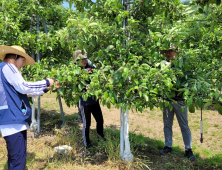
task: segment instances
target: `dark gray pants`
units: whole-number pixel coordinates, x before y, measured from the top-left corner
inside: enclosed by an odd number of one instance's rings
[[[183,112],[181,111],[181,107],[184,106],[183,103],[183,101],[177,101],[177,103],[171,102],[170,103],[173,107],[172,111],[170,111],[169,107],[163,107],[163,116],[164,128],[165,142],[165,146],[170,147],[172,147],[172,134],[173,136],[172,128],[174,116],[175,113],[180,127],[183,138],[184,143],[185,147],[185,150],[193,148],[191,146],[192,143],[191,132],[188,125],[188,119],[187,110],[187,106],[185,107],[185,111]]]

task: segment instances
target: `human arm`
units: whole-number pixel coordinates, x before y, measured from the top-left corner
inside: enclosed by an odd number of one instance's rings
[[[48,86],[47,88],[40,92],[35,92],[26,94],[29,96],[27,97],[33,97],[42,95],[46,93],[50,90],[52,86]],[[60,82],[56,81],[55,84],[55,90],[59,88],[60,88]]]
[[[16,66],[10,63],[8,63],[3,67],[2,71],[5,77],[9,84],[15,88],[15,90],[19,92],[19,93],[26,94],[36,92],[41,92],[49,86],[52,86],[54,82],[52,79],[48,79],[40,81],[34,82],[28,82],[24,80],[24,79],[17,68],[16,67]]]

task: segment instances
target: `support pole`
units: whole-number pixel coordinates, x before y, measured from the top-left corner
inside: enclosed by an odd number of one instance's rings
[[[32,103],[33,101],[32,106],[32,122],[30,126],[30,129],[33,131],[37,131],[37,122],[35,118],[35,97],[32,97]],[[32,35],[33,25],[33,15],[31,18],[30,28],[30,32]],[[33,49],[31,52],[31,56],[35,61],[35,55]]]
[[[41,112],[40,107],[40,96],[38,96],[38,104],[37,117],[37,132],[40,133],[40,116]]]
[[[59,102],[60,110],[62,117],[63,122],[61,126],[61,129],[65,124],[65,118],[62,105],[61,99],[62,98],[58,97]]]
[[[37,132],[40,133],[40,96],[38,96],[38,103],[37,118]],[[39,39],[39,35],[38,37],[39,33],[39,15],[37,15],[36,17],[37,23],[37,27],[36,25],[37,31],[37,41]],[[37,54],[37,62],[40,63],[40,51],[38,51]]]
[[[121,158],[127,162],[131,162],[133,160],[133,156],[130,150],[129,133],[129,112],[128,108],[124,114],[123,109],[122,107],[121,109],[121,122],[120,139],[120,150]],[[130,5],[130,0],[123,0],[123,4],[124,8],[125,11],[129,11]],[[125,48],[127,48],[129,40],[130,40],[130,34],[127,30],[126,32],[127,38],[124,43],[125,44]],[[125,18],[123,21],[123,28],[127,28],[126,27],[128,24],[128,18]]]
[[[122,160],[126,161],[127,162],[131,162],[133,160],[133,156],[130,150],[129,133],[129,112],[128,108],[124,114],[123,109],[122,107],[121,110],[121,126],[120,143],[120,152]]]
[[[46,34],[48,34],[48,31],[45,19],[43,17],[43,23],[44,29]]]
[[[32,103],[33,101],[32,106],[32,122],[30,126],[30,128],[32,131],[36,131],[37,129],[37,122],[35,118],[35,97],[32,97]]]
[[[124,151],[124,118],[123,109],[121,106],[120,111],[120,116],[121,122],[120,137],[120,154],[122,158]]]

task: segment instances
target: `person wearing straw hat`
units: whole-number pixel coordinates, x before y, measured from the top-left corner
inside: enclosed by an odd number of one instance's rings
[[[172,106],[173,107],[172,111],[168,105],[167,108],[164,104],[163,107],[163,115],[164,129],[165,143],[165,147],[159,151],[161,154],[165,155],[171,152],[172,152],[172,142],[173,144],[172,135],[173,135],[172,128],[174,118],[174,114],[176,114],[177,119],[181,130],[185,147],[185,157],[187,157],[190,161],[194,161],[195,157],[192,151],[192,141],[191,132],[188,123],[188,121],[187,106],[185,106],[185,110],[183,112],[182,109],[183,105],[184,107],[184,103],[183,94],[177,94],[176,92],[175,97],[172,98],[176,103],[169,99],[167,99]],[[161,54],[165,55],[168,61],[163,61],[165,65],[170,65],[170,61],[175,60],[175,56],[180,52],[177,50],[177,46],[171,44],[169,49],[167,50],[161,50],[160,53]]]
[[[96,100],[95,96],[88,97],[85,101],[81,95],[80,100],[80,104],[79,106],[80,112],[82,116],[83,124],[82,133],[84,141],[84,144],[87,150],[93,146],[90,141],[89,137],[89,133],[91,124],[91,112],[94,117],[96,121],[97,125],[96,126],[97,133],[104,141],[106,140],[104,136],[104,131],[103,122],[104,124],[103,118],[102,111],[98,100]],[[74,63],[79,65],[82,69],[85,69],[90,72],[96,67],[91,65],[91,64],[92,63],[87,61],[87,55],[85,54],[83,55],[81,51],[82,50],[78,50],[73,54],[74,62]],[[90,84],[90,81],[86,81],[86,83]],[[85,89],[83,89],[83,92],[87,90]]]
[[[14,45],[12,46],[0,45],[0,58],[2,61],[0,64],[0,127],[1,133],[4,138],[6,142],[8,154],[8,170],[23,170],[25,169],[27,149],[27,128],[28,130],[31,123],[31,107],[29,103],[28,96],[36,96],[41,95],[48,91],[52,86],[54,84],[54,80],[49,78],[41,81],[33,82],[28,82],[24,80],[19,70],[24,66],[29,65],[34,65],[35,61],[28,55],[22,47]]]

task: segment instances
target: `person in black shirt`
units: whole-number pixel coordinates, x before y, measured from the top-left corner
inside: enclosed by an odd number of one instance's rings
[[[83,133],[84,144],[86,147],[86,149],[88,149],[92,147],[92,145],[89,138],[89,132],[91,124],[91,112],[94,117],[96,121],[97,124],[96,127],[98,135],[102,137],[105,140],[104,136],[103,117],[99,102],[100,101],[96,100],[95,96],[89,97],[85,101],[81,95],[80,101],[80,105],[82,105],[79,107],[81,115],[82,115],[83,124],[82,135]],[[92,70],[96,67],[91,65],[91,62],[88,62],[86,53],[83,55],[81,51],[82,50],[77,50],[74,54],[74,62],[80,65],[82,69],[86,69],[88,71],[94,71]],[[89,84],[91,82],[89,81],[85,82]],[[86,89],[83,89],[83,91],[86,91]]]

